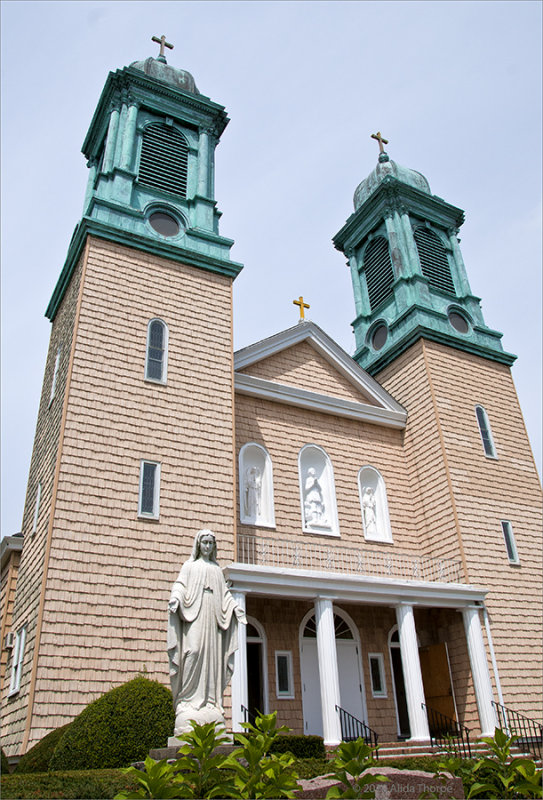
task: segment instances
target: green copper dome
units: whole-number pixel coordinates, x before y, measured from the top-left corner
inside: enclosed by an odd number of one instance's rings
[[[166,60],[162,55],[156,58],[150,57],[142,61],[136,61],[130,64],[131,68],[140,70],[150,77],[160,80],[184,91],[199,95],[199,91],[196,86],[193,76],[187,71],[173,67],[167,64]]]
[[[426,178],[420,173],[414,170],[399,165],[390,159],[387,153],[384,152],[379,155],[379,162],[373,171],[360,183],[355,191],[353,200],[355,210],[361,207],[366,200],[372,195],[385,178],[390,177],[394,178],[401,182],[424,192],[431,194],[430,186]]]

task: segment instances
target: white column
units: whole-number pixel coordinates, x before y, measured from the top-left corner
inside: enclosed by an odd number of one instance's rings
[[[340,695],[334,620],[333,605],[332,600],[325,598],[316,598],[314,605],[316,622],[317,642],[322,714],[324,745],[337,746],[341,741],[341,730],[339,714],[335,708],[340,705]]]
[[[234,732],[239,732],[243,731],[241,724],[244,720],[241,705],[248,707],[247,642],[247,625],[240,623],[238,626],[238,648],[235,653],[231,695],[232,699],[232,728]],[[245,611],[246,607],[246,598],[245,593],[233,591],[232,594],[235,600]]]
[[[493,736],[497,722],[495,712],[491,703],[493,699],[491,683],[480,622],[478,606],[469,606],[462,609],[465,630],[478,710],[482,736]]]
[[[425,700],[414,618],[413,605],[402,603],[396,607],[396,613],[399,635],[402,665],[406,695],[407,706],[411,735],[409,740],[429,740],[430,738],[427,716],[422,706]]]

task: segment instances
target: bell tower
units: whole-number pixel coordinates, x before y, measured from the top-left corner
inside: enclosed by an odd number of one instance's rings
[[[464,218],[464,212],[431,193],[429,183],[421,173],[401,166],[390,159],[382,145],[387,142],[379,133],[372,136],[379,141],[380,152],[377,166],[359,185],[354,194],[354,212],[333,239],[334,245],[347,256],[351,272],[357,316],[353,322],[356,344],[355,360],[373,376],[422,337],[510,365],[516,357],[503,351],[500,333],[486,326],[477,297],[472,294],[457,237]]]
[[[232,281],[243,267],[228,257],[233,241],[219,234],[219,213],[214,194],[214,153],[228,120],[224,107],[200,93],[190,72],[168,65],[164,53],[170,46],[162,36],[159,54],[109,73],[82,148],[90,170],[82,213],[46,312],[52,326],[22,522],[23,544],[11,624],[17,640],[17,658],[12,658],[11,681],[2,686],[4,745],[10,755],[22,754],[52,728],[72,718],[94,698],[142,671],[167,684],[167,667],[162,630],[167,594],[181,563],[188,557],[196,531],[209,526],[217,535],[221,559],[232,560],[235,544],[233,347],[232,334]]]

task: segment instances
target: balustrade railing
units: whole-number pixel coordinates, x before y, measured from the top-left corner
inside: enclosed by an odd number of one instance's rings
[[[339,714],[340,720],[342,741],[352,741],[362,737],[365,742],[375,750],[374,756],[378,759],[378,753],[377,749],[378,741],[378,734],[365,723],[352,715],[344,709],[336,705],[336,710]]]
[[[456,755],[462,758],[471,758],[471,747],[469,737],[469,729],[457,721],[428,706],[421,704],[427,715],[432,745],[448,751],[454,751]]]
[[[543,746],[543,725],[540,723],[496,702],[492,701],[498,720],[498,726],[506,733],[510,736],[514,735],[518,737],[516,744],[520,748],[530,752],[538,758],[542,758]]]
[[[283,568],[303,569],[338,573],[430,582],[459,583],[463,582],[460,560],[430,557],[396,552],[385,553],[345,547],[339,544],[302,543],[241,534],[238,537],[237,560],[242,563]]]

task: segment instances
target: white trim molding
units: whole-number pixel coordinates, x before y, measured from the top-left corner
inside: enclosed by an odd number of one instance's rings
[[[242,395],[253,396],[284,404],[349,418],[374,424],[401,429],[405,428],[407,416],[406,412],[342,399],[290,386],[240,373],[235,373],[235,391]]]
[[[362,604],[383,604],[395,607],[403,601],[426,607],[457,608],[477,602],[483,602],[489,589],[461,584],[400,580],[368,576],[348,575],[321,571],[281,568],[235,562],[224,568],[225,577],[233,583],[233,590],[273,597],[314,599],[319,596],[333,597],[335,602]]]

